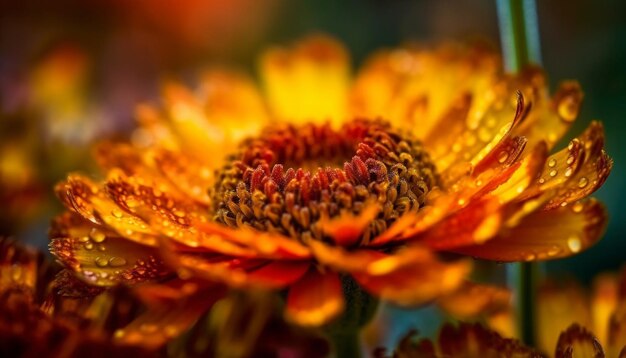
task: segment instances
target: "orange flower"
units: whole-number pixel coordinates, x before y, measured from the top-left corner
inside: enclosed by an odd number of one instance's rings
[[[377,357],[407,358],[411,357],[430,358],[446,357],[467,358],[481,357],[490,358],[506,357],[519,358],[532,358],[547,357],[544,353],[525,346],[517,340],[503,337],[497,333],[477,324],[461,323],[457,325],[445,324],[441,329],[436,344],[427,339],[418,340],[417,332],[411,332],[402,339],[394,350],[391,356],[385,355],[385,350],[380,349],[375,352]],[[583,357],[592,357],[601,358],[605,357],[604,350],[595,337],[579,325],[573,324],[566,329],[558,336],[558,340],[551,350],[556,358]]]
[[[550,100],[542,71],[530,67],[518,76],[503,74],[498,56],[484,49],[443,46],[433,51],[407,48],[377,53],[351,81],[346,50],[332,39],[313,36],[290,49],[274,48],[261,57],[261,73],[264,95],[243,75],[221,72],[209,72],[196,93],[172,82],[164,87],[164,107],[140,106],[137,112],[140,125],[129,144],[105,143],[99,147],[96,158],[108,174],[100,183],[75,173],[57,187],[58,195],[70,211],[56,220],[50,250],[85,281],[97,286],[171,279],[173,273],[197,283],[222,282],[234,287],[257,287],[287,290],[286,317],[303,325],[320,325],[339,315],[345,305],[341,281],[351,276],[365,291],[401,305],[419,305],[461,288],[470,269],[469,260],[442,260],[435,252],[450,252],[499,261],[531,261],[566,257],[588,248],[600,238],[606,223],[606,212],[598,201],[584,199],[604,182],[613,164],[604,151],[602,126],[596,121],[567,147],[550,155],[550,151],[576,118],[582,95],[577,84],[566,82]]]

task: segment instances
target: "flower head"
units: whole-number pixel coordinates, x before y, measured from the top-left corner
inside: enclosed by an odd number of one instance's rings
[[[381,52],[368,61],[351,83],[346,50],[331,38],[313,37],[299,43],[292,49],[272,49],[261,58],[261,73],[265,96],[241,74],[209,72],[196,94],[175,83],[165,86],[163,107],[140,106],[137,111],[140,126],[129,143],[103,143],[95,155],[107,174],[101,183],[75,173],[57,187],[57,193],[70,212],[57,219],[51,242],[52,252],[84,280],[96,286],[187,279],[199,282],[222,282],[235,287],[261,287],[288,290],[286,312],[290,320],[307,325],[321,325],[336,316],[345,306],[342,288],[348,276],[373,295],[404,305],[422,304],[461,288],[470,269],[470,261],[441,259],[436,252],[450,252],[499,261],[530,261],[566,257],[588,248],[601,237],[607,216],[600,202],[583,199],[600,186],[610,171],[611,161],[604,151],[602,125],[596,122],[564,149],[548,154],[577,116],[582,95],[577,84],[568,81],[549,99],[542,71],[530,67],[518,76],[503,74],[498,57],[486,49],[445,46],[432,50],[409,48]]]

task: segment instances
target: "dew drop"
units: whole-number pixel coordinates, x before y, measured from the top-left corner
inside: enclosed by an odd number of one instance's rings
[[[544,178],[540,178],[539,181],[540,184],[544,184],[546,180]]]
[[[558,171],[554,169],[552,170],[551,170],[549,174],[551,177],[555,177],[558,173]]]
[[[97,248],[98,250],[102,252],[106,251],[106,247],[104,245],[100,244],[99,244]]]
[[[94,248],[94,244],[91,242],[87,242],[84,244],[84,248],[87,250],[92,250]]]
[[[106,257],[97,257],[95,260],[95,264],[99,267],[104,267],[108,266],[109,262]]]
[[[566,177],[570,177],[572,175],[573,171],[574,170],[570,167],[568,167],[564,173],[565,178]]]
[[[548,163],[548,166],[552,168],[556,166],[557,162],[555,158],[551,158]]]
[[[582,177],[579,179],[578,186],[580,188],[585,188],[588,184],[589,181],[588,180],[586,177]]]
[[[571,235],[568,239],[567,243],[568,247],[572,253],[576,253],[580,251],[582,245],[581,241],[579,237],[575,235]]]
[[[576,202],[572,207],[572,211],[575,213],[579,213],[583,211],[584,205],[581,203],[580,202]]]
[[[118,267],[126,265],[127,261],[123,258],[121,257],[112,257],[108,260],[108,264],[113,267]]]
[[[498,161],[501,165],[502,164],[508,159],[509,155],[509,153],[505,151],[503,151],[499,153],[498,157]]]
[[[475,185],[478,187],[482,186],[483,183],[481,179],[477,179],[475,182]]]
[[[85,243],[90,241],[90,238],[86,236],[82,236],[84,237],[81,237],[77,240],[80,242]]]
[[[567,160],[566,161],[567,164],[569,165],[573,164],[573,163],[575,160],[574,156],[568,156]]]
[[[119,209],[116,208],[112,210],[111,213],[113,216],[119,219],[120,218],[124,215],[123,214]]]
[[[93,241],[97,243],[101,243],[105,241],[106,237],[106,235],[102,232],[99,230],[95,228],[93,228],[90,232],[89,236]]]

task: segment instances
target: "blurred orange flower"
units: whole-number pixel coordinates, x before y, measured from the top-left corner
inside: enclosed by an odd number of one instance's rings
[[[341,282],[350,277],[371,294],[402,305],[419,305],[461,289],[471,268],[468,259],[444,260],[435,253],[442,251],[500,261],[531,261],[567,257],[588,248],[600,238],[606,223],[606,212],[599,202],[585,198],[604,182],[613,164],[603,149],[603,128],[597,121],[563,150],[548,154],[576,118],[583,94],[574,82],[564,83],[550,100],[542,71],[529,67],[518,76],[503,74],[498,55],[479,47],[442,46],[432,51],[408,47],[374,54],[351,82],[348,55],[340,43],[325,37],[311,37],[289,49],[271,48],[260,61],[263,93],[243,75],[211,71],[195,93],[173,82],[165,86],[163,107],[139,106],[137,114],[140,125],[129,143],[103,143],[95,156],[107,174],[101,183],[75,173],[55,189],[69,211],[57,219],[51,234],[51,251],[86,282],[99,286],[169,279],[176,273],[179,278],[193,280],[195,289],[205,282],[223,282],[232,287],[257,287],[287,290],[286,316],[302,325],[320,325],[339,315],[345,305]]]

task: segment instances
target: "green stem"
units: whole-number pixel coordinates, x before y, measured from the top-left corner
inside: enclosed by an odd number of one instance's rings
[[[536,6],[535,0],[496,0],[498,12],[502,48],[506,70],[513,73],[521,71],[528,64],[541,64],[540,43]],[[514,301],[516,305],[519,338],[527,345],[534,346],[535,340],[534,332],[536,317],[534,306],[536,299],[536,289],[540,269],[539,265],[531,263],[517,263],[509,266],[507,272],[507,279],[510,287],[514,288]]]
[[[335,353],[334,357],[341,358],[346,357],[353,358],[351,357],[357,358],[361,357],[361,350],[359,330],[357,330],[350,332],[340,332],[342,333],[334,332],[330,337],[333,345]]]
[[[540,41],[535,0],[497,0],[497,6],[502,47],[506,70],[510,72],[517,72],[523,68],[527,64],[541,64]]]

